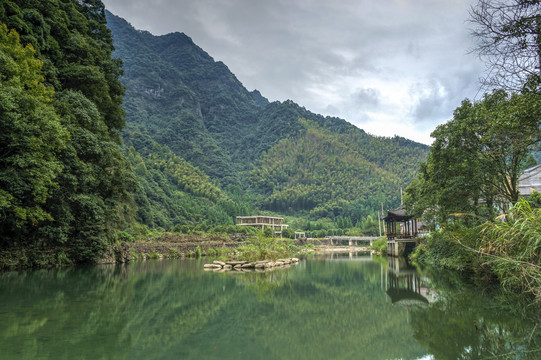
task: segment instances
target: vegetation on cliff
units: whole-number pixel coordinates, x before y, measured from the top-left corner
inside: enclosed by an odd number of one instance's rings
[[[132,191],[137,183],[120,149],[120,132],[124,125],[124,113],[121,106],[124,89],[119,80],[121,62],[110,57],[113,48],[111,34],[105,24],[104,5],[98,0],[74,1],[26,1],[14,0],[0,2],[1,42],[1,101],[0,123],[2,134],[0,168],[0,221],[0,247],[64,247],[75,261],[93,261],[116,239],[118,229],[132,217]],[[6,28],[12,32],[6,36]]]

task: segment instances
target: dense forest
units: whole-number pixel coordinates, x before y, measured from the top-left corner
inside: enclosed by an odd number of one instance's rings
[[[2,247],[19,246],[37,247],[64,246],[76,261],[89,261],[94,259],[115,239],[116,231],[132,220],[132,194],[137,182],[120,148],[121,140],[120,134],[125,124],[124,112],[121,107],[124,88],[118,79],[121,72],[121,62],[111,57],[113,48],[111,34],[106,25],[103,4],[99,1],[15,1],[0,2],[1,41],[0,92],[0,154],[0,230]]]
[[[0,249],[54,249],[59,257],[79,262],[94,262],[107,248],[119,241],[146,236],[152,231],[173,231],[185,226],[233,225],[235,216],[264,211],[293,216],[298,229],[347,228],[364,223],[373,229],[375,212],[383,206],[398,206],[400,189],[414,177],[417,165],[428,154],[426,146],[401,138],[374,137],[341,119],[317,115],[291,101],[270,102],[256,90],[248,92],[224,63],[217,62],[184,34],[177,33],[159,36],[135,29],[125,21],[107,12],[101,0],[63,1],[31,1],[14,0],[0,2]]]

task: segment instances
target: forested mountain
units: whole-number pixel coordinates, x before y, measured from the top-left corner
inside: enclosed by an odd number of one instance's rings
[[[138,183],[134,198],[137,205],[136,217],[137,223],[133,226],[144,225],[151,229],[173,230],[180,225],[233,225],[235,216],[250,214],[251,205],[242,200],[243,196],[238,196],[239,192],[230,186],[230,194],[226,194],[217,183],[201,170],[195,167],[179,156],[174,154],[167,146],[161,146],[150,138],[139,131],[126,130],[127,157],[138,179]],[[130,229],[132,233],[138,233],[142,230]],[[135,147],[142,150],[137,151]]]
[[[256,115],[260,104],[265,104],[266,100],[256,93],[249,93],[223,63],[214,61],[208,54],[194,44],[187,35],[176,33],[157,37],[147,32],[137,31],[124,20],[108,13],[108,25],[114,34],[115,56],[119,56],[124,62],[124,75],[122,79],[127,88],[124,107],[127,114],[129,129],[137,128],[160,144],[166,145],[175,153],[200,168],[211,177],[220,179],[223,184],[233,183],[238,179],[236,174],[241,168],[242,149],[246,148],[244,139],[257,121]]]
[[[258,206],[283,213],[311,213],[312,217],[334,217],[356,213],[353,222],[375,211],[384,203],[386,207],[398,205],[400,187],[409,183],[419,163],[426,155],[428,147],[399,137],[391,138],[373,137],[342,119],[317,115],[290,101],[269,103],[257,90],[249,92],[222,62],[217,62],[184,34],[176,33],[160,36],[137,30],[124,20],[107,12],[108,25],[113,33],[115,52],[124,62],[124,75],[120,80],[126,85],[125,108],[127,115],[127,129],[124,133],[125,141],[143,154],[149,143],[131,141],[132,134],[138,133],[147,139],[168,147],[172,153],[184,159],[218,181],[223,189],[235,184],[254,194]]]

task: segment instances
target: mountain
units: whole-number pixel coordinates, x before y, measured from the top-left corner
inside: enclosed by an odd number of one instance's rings
[[[135,29],[123,19],[107,12],[107,23],[112,32],[115,49],[114,56],[120,57],[124,63],[124,74],[121,79],[126,88],[124,103],[127,125],[123,135],[125,143],[144,157],[151,153],[156,145],[169,149],[172,155],[184,160],[203,173],[219,189],[240,189],[250,195],[256,207],[291,214],[310,214],[313,218],[326,217],[334,218],[355,213],[355,219],[375,212],[384,202],[387,207],[398,205],[400,187],[405,187],[411,180],[419,163],[427,155],[428,147],[400,137],[389,138],[372,136],[342,119],[315,114],[290,100],[283,102],[269,102],[258,90],[248,91],[224,63],[216,61],[185,34],[175,33],[159,36]]]
[[[127,114],[128,129],[137,128],[160,144],[166,145],[175,153],[201,169],[211,177],[220,179],[223,184],[235,183],[236,173],[244,167],[241,158],[246,147],[244,139],[250,132],[253,125],[257,123],[257,111],[268,102],[260,94],[248,92],[223,63],[214,61],[208,54],[194,44],[187,35],[176,33],[157,37],[147,32],[137,31],[122,19],[107,13],[108,25],[114,35],[115,55],[124,61],[124,75],[122,80],[127,89],[124,99],[124,108]],[[137,150],[142,150],[138,146],[134,144]]]

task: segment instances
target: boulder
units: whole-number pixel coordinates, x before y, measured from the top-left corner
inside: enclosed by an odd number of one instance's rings
[[[233,266],[237,265],[241,265],[247,263],[247,261],[226,261],[225,264]]]
[[[222,266],[218,264],[214,264],[214,263],[212,264],[204,264],[204,268],[209,269],[218,269],[222,268]]]
[[[213,263],[218,265],[222,266],[222,267],[226,265],[226,263],[218,260],[214,260]]]

